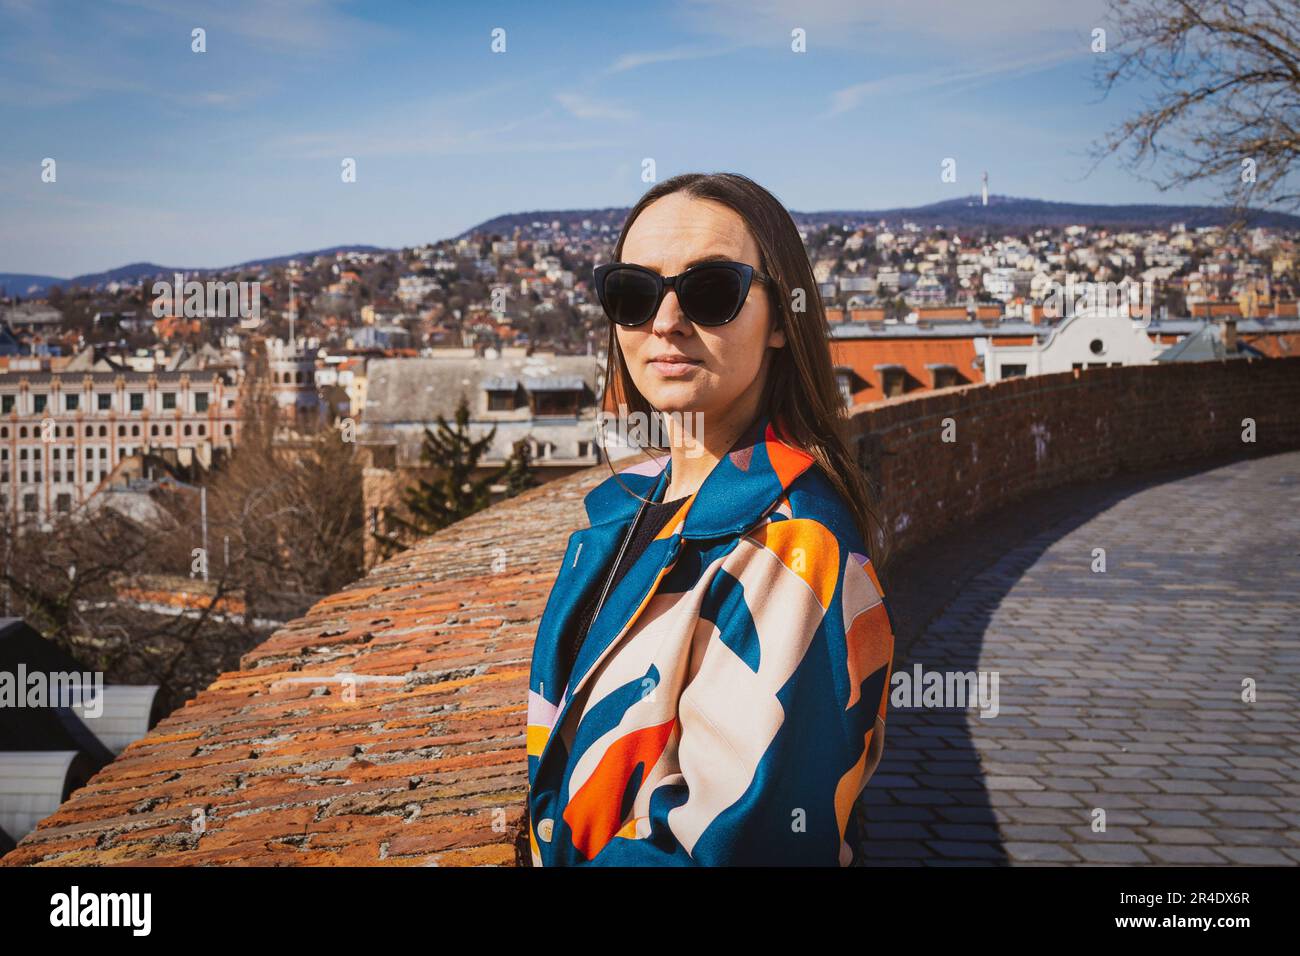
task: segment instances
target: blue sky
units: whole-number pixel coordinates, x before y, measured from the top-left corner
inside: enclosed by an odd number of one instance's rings
[[[350,242],[399,247],[447,237],[496,214],[541,209],[630,205],[648,186],[639,179],[643,157],[655,159],[659,179],[687,170],[744,172],[769,188],[791,209],[875,208],[926,203],[976,192],[987,168],[993,192],[1053,200],[1109,203],[1211,201],[1211,192],[1162,193],[1109,162],[1089,176],[1088,146],[1139,102],[1139,88],[1099,98],[1090,32],[1104,22],[1102,0],[857,0],[680,0],[664,3],[457,3],[218,0],[213,2],[0,0],[0,271],[72,276],[142,260],[201,268]],[[940,182],[940,162],[956,157],[958,183]],[[790,52],[793,28],[806,30],[807,53]],[[57,183],[41,183],[41,161],[57,161]],[[194,27],[206,29],[207,53],[190,51]],[[357,182],[340,181],[345,156],[357,160]],[[506,30],[506,53],[490,51],[493,28]]]

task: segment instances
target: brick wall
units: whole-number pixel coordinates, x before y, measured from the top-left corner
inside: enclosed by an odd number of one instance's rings
[[[0,864],[284,864],[511,865],[517,861],[526,777],[524,735],[526,686],[533,638],[570,531],[585,525],[582,497],[609,473],[603,464],[533,490],[460,522],[399,555],[277,632],[204,691],[130,746],[1,860]],[[954,388],[864,407],[857,412],[864,459],[877,470],[883,486],[883,509],[901,553],[1032,491],[1126,470],[1139,471],[1198,458],[1300,447],[1300,358],[1105,369]],[[1255,419],[1257,444],[1243,445],[1241,419]],[[954,422],[956,442],[939,440],[945,417]]]
[[[879,477],[882,511],[893,534],[893,547],[897,554],[1033,491],[1125,471],[1140,472],[1170,464],[1225,455],[1259,453],[1300,447],[1300,357],[1090,369],[945,389],[866,405],[856,412],[863,461]],[[1255,444],[1243,443],[1243,420],[1255,421]],[[956,441],[942,441],[947,418]]]

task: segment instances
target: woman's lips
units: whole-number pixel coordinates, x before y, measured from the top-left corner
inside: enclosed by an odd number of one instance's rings
[[[649,363],[650,367],[664,377],[684,377],[692,374],[694,370],[702,365],[701,361],[682,358],[664,358],[653,360]]]

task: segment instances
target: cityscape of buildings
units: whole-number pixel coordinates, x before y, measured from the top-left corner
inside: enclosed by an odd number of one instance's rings
[[[441,415],[450,421],[462,396],[468,403],[473,437],[495,436],[479,470],[499,467],[522,439],[542,481],[629,451],[602,445],[596,426],[604,384],[606,322],[591,287],[591,267],[610,258],[617,232],[609,223],[557,214],[555,218],[395,251],[346,251],[176,280],[241,290],[224,304],[169,295],[160,310],[152,278],[52,290],[33,300],[10,288],[0,304],[0,513],[10,531],[85,507],[101,492],[164,474],[196,482],[238,447],[242,387],[259,354],[285,428],[347,426],[365,457],[364,506],[372,526],[428,464],[420,459],[422,433]],[[879,221],[805,226],[803,236],[827,315],[836,373],[846,404],[853,405],[959,385],[1075,369],[1192,359],[1284,356],[1298,348],[1296,233],[1274,228],[1171,227],[1121,231],[1079,225],[1002,235]]]

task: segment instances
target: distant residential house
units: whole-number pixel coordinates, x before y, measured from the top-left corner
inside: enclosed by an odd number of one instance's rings
[[[480,461],[478,476],[501,467],[512,453],[515,441],[527,441],[534,471],[541,482],[560,477],[601,462],[597,431],[597,413],[603,368],[596,356],[524,355],[525,349],[507,349],[497,357],[477,357],[458,351],[449,356],[371,360],[366,367],[366,404],[358,432],[358,444],[367,454],[363,494],[366,513],[374,525],[382,508],[400,505],[403,492],[428,470],[420,455],[426,428],[434,429],[439,414],[451,424],[461,395],[470,403],[470,435],[481,438],[495,428],[492,444]]]
[[[887,322],[880,320],[835,323],[831,327],[831,354],[836,367],[837,381],[847,404],[852,405],[942,388],[985,381],[984,355],[992,342],[1022,345],[1034,342],[1040,329],[1021,321],[973,321],[956,317],[966,315],[965,309],[956,309],[914,322]]]

